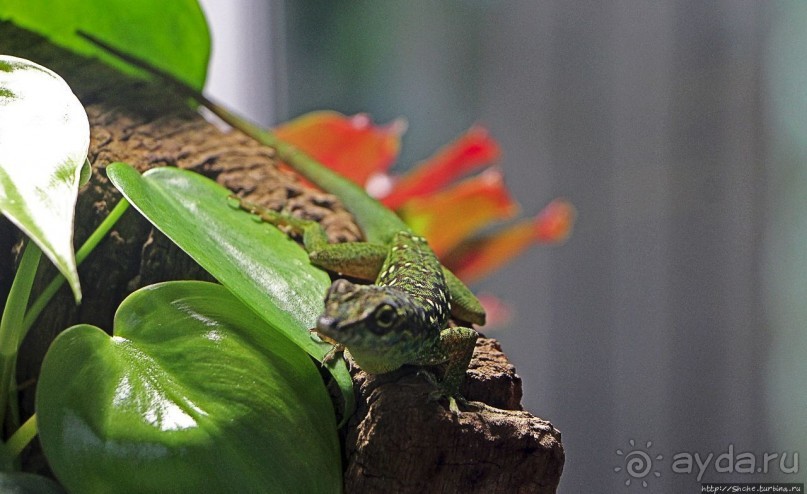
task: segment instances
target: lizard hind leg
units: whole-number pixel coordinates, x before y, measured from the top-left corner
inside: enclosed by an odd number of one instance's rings
[[[485,324],[486,315],[484,309],[479,301],[469,288],[447,268],[443,267],[443,271],[450,296],[451,302],[451,312],[454,317],[481,326]]]
[[[255,216],[262,221],[277,226],[288,226],[294,233],[302,235],[303,240],[303,244],[307,252],[311,253],[322,249],[329,245],[327,234],[320,224],[315,221],[299,218],[273,210],[231,195],[228,199],[234,207],[245,211]]]
[[[384,245],[365,242],[353,242],[341,244],[331,244],[324,229],[318,222],[290,216],[241,199],[235,196],[230,196],[229,200],[232,207],[240,209],[252,214],[261,221],[277,226],[288,226],[294,233],[302,235],[303,245],[313,264],[329,271],[341,273],[345,275],[367,280],[375,280],[387,255],[388,247]]]

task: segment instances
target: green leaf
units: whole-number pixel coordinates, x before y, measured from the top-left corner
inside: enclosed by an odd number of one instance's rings
[[[65,491],[57,484],[53,480],[37,475],[19,472],[0,472],[0,491],[4,494],[64,494]]]
[[[341,488],[341,462],[333,409],[315,364],[302,350],[272,330],[224,287],[212,283],[185,281],[152,285],[130,295],[117,310],[112,337],[90,325],[73,326],[56,337],[44,359],[37,389],[36,406],[41,444],[53,470],[68,491],[84,493],[269,492],[339,492]]]
[[[197,89],[201,89],[204,84],[210,52],[210,37],[205,18],[196,0],[136,0],[3,0],[0,4],[0,19],[8,19],[20,26],[43,35],[53,42],[80,54],[96,56],[126,72],[134,70],[75,34],[77,30],[88,32],[118,47],[126,47],[126,51],[163,69]]]
[[[313,355],[321,357],[330,346],[315,342],[308,332],[323,309],[323,297],[331,281],[326,273],[310,264],[307,254],[293,241],[273,226],[256,221],[251,215],[228,206],[230,191],[204,176],[185,170],[165,167],[152,169],[141,175],[127,164],[115,163],[107,167],[107,176],[134,207],[213,276],[277,329]]]
[[[76,299],[80,301],[81,295],[73,248],[73,220],[75,203],[89,145],[89,123],[84,109],[69,87],[58,75],[43,67],[23,59],[0,55],[0,211],[30,237],[52,261],[68,281]]]
[[[310,264],[307,254],[302,248],[273,226],[257,221],[247,213],[229,207],[227,199],[231,191],[198,174],[175,168],[162,167],[150,170],[142,176],[126,163],[115,163],[107,166],[107,175],[131,204],[168,237],[275,329],[285,335],[320,362],[332,346],[312,340],[309,332],[322,312],[324,296],[331,281],[326,273]],[[339,358],[330,369],[342,392],[346,406],[345,417],[350,415],[353,405],[353,391],[351,378],[344,362]]]

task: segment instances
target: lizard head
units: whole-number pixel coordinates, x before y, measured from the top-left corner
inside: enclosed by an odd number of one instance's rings
[[[331,286],[326,295],[324,312],[317,321],[317,332],[349,348],[353,347],[376,348],[380,349],[401,343],[402,340],[415,337],[410,326],[416,316],[414,307],[406,294],[398,289],[373,285],[358,285],[343,279],[338,279]]]

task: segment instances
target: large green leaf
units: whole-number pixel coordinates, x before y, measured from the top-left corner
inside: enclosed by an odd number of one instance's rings
[[[210,52],[210,37],[204,16],[196,0],[10,0],[1,0],[0,5],[0,19],[9,19],[17,25],[39,33],[56,43],[81,54],[95,55],[123,70],[131,73],[132,69],[75,34],[77,30],[87,31],[117,47],[126,47],[127,52],[148,61],[198,89],[203,88]]]
[[[78,493],[279,492],[339,492],[341,488],[341,462],[333,408],[316,366],[304,352],[273,330],[220,284],[185,281],[159,284],[139,290],[123,301],[116,314],[113,337],[90,325],[73,326],[55,338],[43,362],[35,399],[40,439],[49,463],[67,490]]]
[[[107,167],[108,177],[136,209],[268,323],[320,361],[330,349],[330,345],[312,340],[308,330],[315,326],[317,316],[322,313],[324,296],[330,281],[327,274],[311,265],[304,250],[273,226],[255,221],[253,217],[228,205],[230,191],[201,175],[180,169],[164,167],[150,170],[142,175],[125,163],[114,163]],[[344,362],[340,359],[332,367],[331,371],[345,397],[346,416],[353,410],[352,382]]]
[[[89,123],[84,109],[69,87],[58,75],[43,67],[23,59],[0,55],[0,211],[30,237],[54,263],[68,281],[78,302],[81,296],[72,242],[74,208],[89,145]]]
[[[323,309],[323,299],[330,281],[327,274],[310,264],[307,254],[294,242],[273,226],[255,221],[254,217],[227,204],[230,191],[202,175],[176,168],[155,168],[141,175],[131,167],[121,162],[107,166],[107,175],[133,206],[212,275],[267,321],[313,355],[321,357],[329,347],[314,341],[308,332]]]

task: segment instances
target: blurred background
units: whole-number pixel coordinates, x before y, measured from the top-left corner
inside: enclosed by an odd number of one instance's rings
[[[425,157],[475,123],[483,123],[502,144],[504,177],[526,215],[533,215],[555,196],[568,197],[578,209],[578,221],[571,239],[561,247],[537,247],[473,288],[499,296],[515,308],[510,325],[487,333],[499,340],[523,379],[526,408],[560,428],[568,456],[560,492],[695,492],[699,482],[804,482],[807,478],[807,79],[807,4],[798,2],[698,1],[643,2],[446,0],[441,2],[204,0],[213,32],[214,55],[207,92],[264,124],[275,124],[316,108],[369,113],[380,123],[404,116],[410,122],[397,172]],[[644,458],[647,468],[628,469],[630,457]],[[694,459],[697,453],[702,464],[712,455],[702,473]]]

